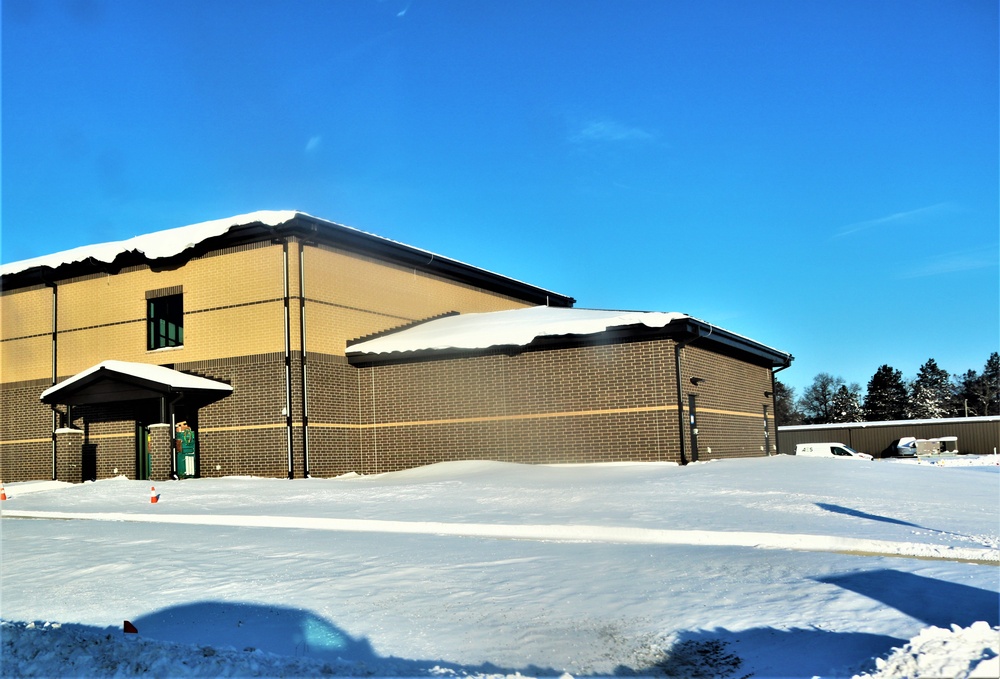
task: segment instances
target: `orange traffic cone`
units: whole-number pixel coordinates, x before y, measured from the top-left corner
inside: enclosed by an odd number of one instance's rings
[[[155,487],[151,487],[150,496],[150,503],[157,503],[159,498],[159,495],[155,492]]]
[[[8,499],[7,498],[2,482],[0,482],[0,501],[5,501]]]

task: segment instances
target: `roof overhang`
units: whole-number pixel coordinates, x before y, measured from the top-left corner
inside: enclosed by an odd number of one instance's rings
[[[99,272],[115,274],[125,267],[147,265],[156,270],[177,268],[192,258],[220,249],[260,242],[280,242],[296,237],[306,244],[323,245],[379,259],[515,298],[533,304],[568,307],[576,303],[573,298],[384,237],[297,211],[260,211],[142,235],[121,241],[91,245],[0,266],[3,288],[10,289],[39,285],[52,285],[62,280]]]
[[[788,368],[794,359],[792,354],[771,347],[698,319],[688,318],[681,324],[684,328],[678,328],[680,334],[686,335],[690,342],[701,341],[712,346],[721,353],[733,355],[744,360],[774,369]]]
[[[224,383],[185,373],[161,366],[108,360],[87,369],[45,390],[40,396],[40,400],[45,404],[82,405],[123,402],[148,399],[168,398],[172,401],[200,407],[219,400],[232,393],[233,387]]]
[[[747,362],[773,369],[789,367],[793,359],[792,355],[681,313],[619,311],[536,307],[503,311],[458,315],[436,318],[347,343],[348,362],[356,366],[453,358],[496,353],[512,354],[572,347],[669,339],[681,346],[692,345],[735,357]]]

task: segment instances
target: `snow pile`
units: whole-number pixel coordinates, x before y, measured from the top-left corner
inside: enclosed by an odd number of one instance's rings
[[[14,623],[3,621],[0,625],[2,640],[2,661],[0,675],[10,677],[124,677],[150,675],[156,677],[298,677],[332,675],[345,676],[369,676],[373,671],[362,662],[340,661],[322,661],[278,655],[251,648],[242,650],[163,642],[123,633],[121,629],[96,630],[77,625],[62,625],[58,623]],[[389,667],[382,665],[378,669],[382,675]]]
[[[890,458],[886,461],[896,464],[907,464],[928,465],[940,467],[979,467],[1000,466],[1000,455],[938,455],[907,458]]]
[[[896,650],[886,659],[877,659],[875,673],[857,675],[856,679],[910,679],[916,677],[935,677],[961,679],[994,679],[1000,676],[1000,627],[991,627],[988,623],[979,621],[965,629],[953,624],[950,630],[934,627],[926,628],[902,648]]]
[[[405,662],[395,664],[381,660],[375,667],[362,660],[339,659],[327,661],[269,653],[249,646],[243,650],[205,645],[169,643],[124,633],[119,629],[95,630],[76,625],[1,622],[2,651],[2,676],[21,677],[80,676],[95,677],[169,676],[174,677],[294,677],[317,676],[388,676],[467,677],[471,679],[498,679],[502,677],[529,679],[527,675],[485,671],[471,672],[434,664],[419,668]],[[909,679],[927,677],[963,679],[992,679],[1000,675],[1000,629],[979,621],[964,629],[954,624],[950,630],[929,626],[886,659],[877,659],[874,672],[855,675],[854,679]],[[655,666],[664,676],[739,676],[742,660],[719,642],[690,644],[689,652],[676,654]],[[572,679],[565,672],[560,679]]]

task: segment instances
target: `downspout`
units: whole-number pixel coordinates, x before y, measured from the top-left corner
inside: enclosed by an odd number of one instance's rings
[[[680,446],[680,465],[687,465],[686,452],[684,438],[684,417],[681,366],[681,350],[689,344],[702,336],[699,328],[696,335],[684,341],[675,344],[675,372],[677,396],[678,416],[678,430]]]
[[[57,347],[57,316],[58,304],[57,287],[54,282],[46,282],[45,285],[52,288],[51,351],[51,381],[53,386],[57,383],[58,377],[57,360],[58,356]],[[57,480],[57,452],[56,431],[59,427],[58,422],[58,414],[54,403],[52,409],[51,459],[52,475],[52,480]],[[71,421],[67,426],[72,426]]]
[[[779,427],[778,423],[776,403],[777,396],[776,385],[776,373],[791,367],[791,361],[786,361],[786,363],[777,369],[772,369],[771,377],[772,387],[771,391],[772,409],[775,421],[774,442],[775,449],[777,454],[780,454],[780,448],[778,444],[778,431]],[[768,455],[770,456],[770,451],[768,451]]]
[[[286,421],[286,435],[288,479],[294,479],[293,462],[293,421],[291,404],[292,403],[290,329],[289,263],[288,240],[282,239],[283,255],[284,314],[284,326],[285,352],[284,356],[285,370],[285,390],[286,404],[284,410]]]
[[[299,246],[299,306],[300,312],[299,316],[300,328],[300,352],[302,419],[303,443],[303,461],[305,478],[310,478],[309,441],[308,400],[306,360],[306,311],[304,254],[305,243],[300,241]]]
[[[171,469],[170,477],[174,480],[179,479],[177,459],[176,420],[174,406],[183,396],[183,392],[176,394],[168,405],[170,425]]]

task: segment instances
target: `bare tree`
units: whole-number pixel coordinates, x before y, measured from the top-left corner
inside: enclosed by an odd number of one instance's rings
[[[798,402],[798,406],[804,416],[804,422],[808,424],[826,424],[834,421],[834,397],[840,387],[845,386],[844,378],[834,376],[824,372],[816,375],[812,384],[806,388]]]

